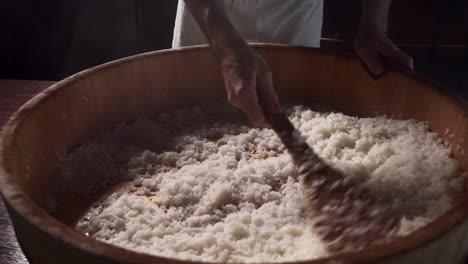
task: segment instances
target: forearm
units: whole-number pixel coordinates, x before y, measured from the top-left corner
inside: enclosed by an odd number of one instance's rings
[[[382,32],[386,32],[388,25],[388,19],[389,11],[391,3],[391,0],[361,0],[362,2],[360,28],[366,30],[374,30]]]
[[[218,59],[229,55],[233,49],[240,45],[245,45],[244,41],[229,20],[225,10],[224,1],[216,0],[184,0],[187,6],[195,19],[204,33],[215,55]]]

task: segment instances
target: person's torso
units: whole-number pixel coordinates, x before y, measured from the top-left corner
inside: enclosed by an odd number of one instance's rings
[[[224,0],[227,13],[234,26],[244,38],[247,42],[266,42],[318,47],[321,33],[323,9],[323,0]],[[174,37],[174,47],[200,44],[205,44],[206,40],[195,21],[186,8],[181,0],[179,4]]]

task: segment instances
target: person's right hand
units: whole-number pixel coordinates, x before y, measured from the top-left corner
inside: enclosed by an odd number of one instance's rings
[[[220,64],[229,102],[244,112],[254,126],[265,127],[269,127],[264,113],[270,112],[277,113],[282,111],[273,84],[272,77],[272,73],[269,67],[259,54],[248,45],[230,22],[228,16],[225,11],[224,1],[214,0],[208,0],[204,1],[196,0],[185,0],[192,14],[205,34],[215,56]]]
[[[278,101],[278,97],[273,84],[272,72],[267,64],[259,54],[244,42],[240,41],[239,43],[234,44],[225,50],[222,55],[218,57],[223,75],[228,101],[233,105],[243,111],[247,116],[253,125],[259,127],[268,127],[265,116],[265,112],[279,113],[283,110]]]

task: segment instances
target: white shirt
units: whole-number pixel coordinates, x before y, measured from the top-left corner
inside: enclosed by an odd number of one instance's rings
[[[321,34],[323,13],[323,0],[224,0],[227,12],[231,22],[247,42],[275,43],[302,46],[315,47],[319,47]],[[173,41],[173,48],[207,43],[205,36],[192,16],[186,7],[183,0],[179,0],[175,25]]]

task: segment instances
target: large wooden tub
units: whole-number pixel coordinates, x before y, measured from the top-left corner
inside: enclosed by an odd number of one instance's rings
[[[67,225],[64,219],[78,210],[80,200],[72,201],[58,214],[64,217],[53,217],[40,207],[38,202],[51,183],[60,154],[88,140],[100,130],[110,127],[117,122],[128,120],[139,116],[189,104],[224,98],[223,82],[210,50],[206,46],[184,49],[153,52],[119,60],[81,72],[54,85],[35,97],[21,108],[5,126],[1,144],[1,158],[0,187],[14,225],[19,242],[32,264],[70,264],[139,263],[143,264],[164,263],[188,263],[127,251],[89,238]],[[347,113],[363,116],[386,114],[391,117],[405,119],[412,118],[429,122],[431,130],[440,133],[452,146],[453,154],[464,171],[468,166],[468,140],[461,141],[468,133],[467,105],[435,85],[407,73],[390,72],[379,81],[371,79],[355,59],[313,49],[267,45],[259,45],[258,49],[270,64],[273,69],[276,87],[281,95],[304,102],[321,101]],[[468,197],[466,193],[453,209],[426,227],[392,244],[326,259],[311,261],[307,263],[460,263],[468,249]],[[455,135],[450,137],[444,133],[447,128]]]

